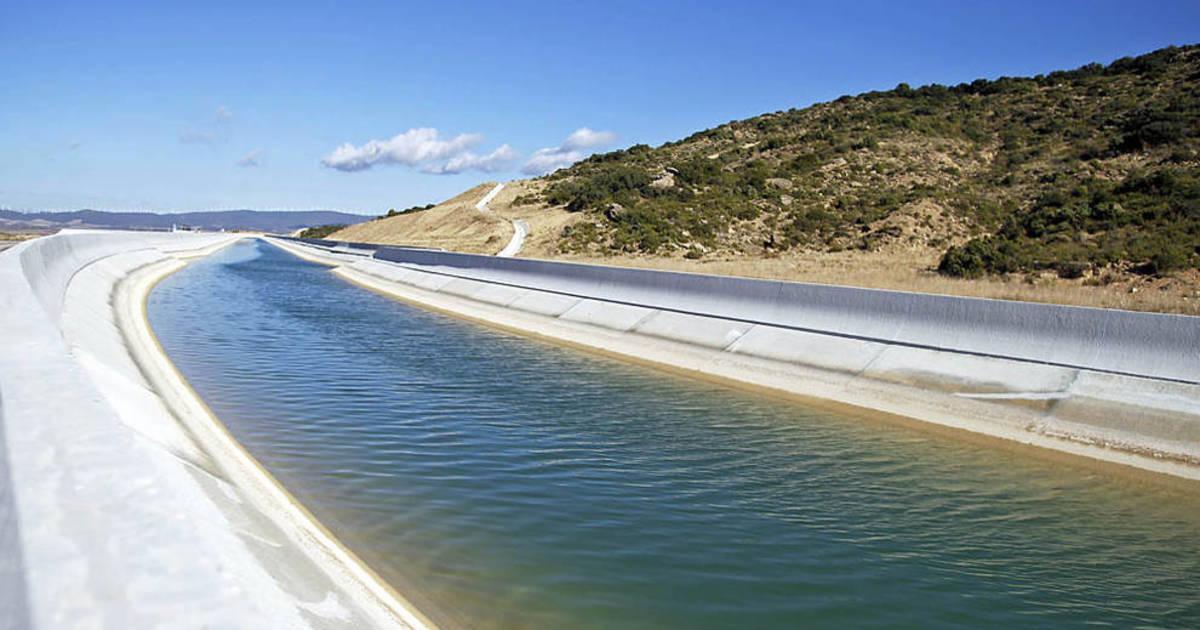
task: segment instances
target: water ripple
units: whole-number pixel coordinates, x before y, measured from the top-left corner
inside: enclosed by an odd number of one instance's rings
[[[1041,461],[898,427],[771,401],[490,331],[410,308],[342,283],[323,268],[296,260],[262,243],[244,243],[169,277],[150,297],[151,322],[171,357],[234,434],[343,540],[421,606],[449,625],[495,627],[961,626],[1200,625],[1200,504],[1193,495],[1056,462]]]

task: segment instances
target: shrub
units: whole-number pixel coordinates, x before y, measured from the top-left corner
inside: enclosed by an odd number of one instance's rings
[[[715,184],[721,180],[721,171],[720,166],[715,160],[711,160],[704,157],[695,157],[688,161],[680,164],[676,168],[678,179],[685,183],[697,186]]]
[[[304,238],[323,239],[331,234],[347,227],[345,224],[330,224],[328,225],[316,226],[308,228],[300,232],[299,237]]]
[[[802,174],[817,170],[821,166],[822,162],[821,158],[816,153],[803,153],[792,160],[789,167],[794,171]]]
[[[1055,265],[1055,269],[1058,277],[1066,279],[1075,279],[1082,278],[1091,267],[1090,263],[1080,262],[1060,262]]]
[[[430,204],[413,206],[403,210],[398,211],[394,209],[389,209],[387,213],[379,218],[388,218],[404,214],[409,214],[428,210],[434,208],[437,204],[429,203]]]
[[[1123,135],[1116,147],[1118,151],[1127,152],[1139,151],[1158,146],[1179,143],[1188,137],[1188,117],[1181,113],[1161,110],[1138,110],[1129,115],[1122,125]]]
[[[597,168],[592,172],[567,180],[557,182],[547,190],[546,200],[555,205],[566,205],[568,210],[579,211],[598,208],[619,198],[622,194],[643,190],[652,181],[650,175],[640,168],[621,164],[613,164]]]
[[[945,252],[940,261],[937,269],[940,274],[956,277],[971,278],[977,278],[992,270],[992,260],[995,256],[995,249],[989,240],[981,239],[974,239],[962,246],[952,246]]]
[[[1162,274],[1166,272],[1182,269],[1189,266],[1189,255],[1185,248],[1177,246],[1170,246],[1152,255],[1150,262],[1150,272],[1157,274]]]

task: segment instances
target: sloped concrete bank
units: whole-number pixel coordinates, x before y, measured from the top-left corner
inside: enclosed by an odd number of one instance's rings
[[[229,235],[70,231],[21,244],[0,255],[0,532],[0,627],[219,627],[302,628],[424,627],[428,622],[349,553],[238,445],[195,395],[158,346],[145,315],[145,298],[159,279],[238,239]]]
[[[336,267],[335,274],[414,304],[518,332],[654,364],[674,370],[929,422],[947,427],[1194,480],[1200,479],[1200,318],[618,268],[320,241],[270,239],[273,243],[304,258]]]

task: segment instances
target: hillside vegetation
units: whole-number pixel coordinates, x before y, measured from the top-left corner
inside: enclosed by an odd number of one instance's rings
[[[898,87],[729,123],[656,148],[643,145],[595,156],[545,177],[538,196],[518,202],[559,207],[581,216],[559,234],[559,253],[579,256],[646,255],[701,259],[723,255],[770,257],[786,252],[874,251],[898,245],[936,248],[940,274],[963,277],[1052,271],[1067,279],[1107,272],[1158,274],[1200,266],[1200,47],[1188,46],[1034,77],[982,80],[951,86]]]
[[[531,227],[520,256],[673,270],[1200,315],[1200,46],[1187,46],[1031,78],[1003,78],[950,86],[898,87],[728,123],[655,148],[643,145],[598,155],[544,177],[508,182],[483,213],[474,206],[493,186],[486,183],[431,208],[415,208],[335,232],[330,238],[414,245],[495,254],[511,237],[510,220],[521,219]]]
[[[302,238],[323,239],[336,232],[344,229],[348,226],[344,224],[328,224],[307,228],[300,231],[297,235]]]

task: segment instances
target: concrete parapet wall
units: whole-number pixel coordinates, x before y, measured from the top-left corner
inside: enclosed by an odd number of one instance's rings
[[[80,230],[65,230],[52,237],[39,239],[22,246],[14,247],[9,255],[16,255],[26,282],[38,299],[47,315],[57,321],[62,311],[62,299],[68,284],[76,272],[94,261],[122,252],[142,250],[155,250],[166,253],[199,249],[211,244],[228,241],[230,237],[216,234],[179,234],[155,232],[130,232],[126,233]]]
[[[144,299],[158,279],[184,266],[186,259],[211,253],[239,238],[231,235],[68,231],[17,245],[0,255],[0,627],[294,627],[337,628],[421,626],[423,622],[332,540],[224,431],[161,353],[145,318]]]
[[[909,417],[1004,438],[1193,478],[1200,476],[1200,318],[607,267],[378,246],[373,259],[333,257],[326,248],[293,240],[280,245],[304,256],[339,267],[337,272],[349,279],[415,303],[511,329],[706,375]]]
[[[1200,319],[1194,317],[923,294],[836,286],[633,269],[382,247],[374,254],[377,259],[413,265],[432,272],[578,296],[825,334],[922,347],[1196,383],[1200,382]]]

